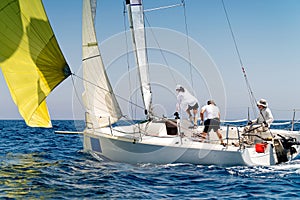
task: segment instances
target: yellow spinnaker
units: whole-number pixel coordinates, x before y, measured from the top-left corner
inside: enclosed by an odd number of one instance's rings
[[[20,113],[28,125],[34,127],[52,127],[45,99],[54,88],[71,74],[69,67],[63,56],[44,10],[41,0],[0,0],[0,66],[13,99],[19,109]]]

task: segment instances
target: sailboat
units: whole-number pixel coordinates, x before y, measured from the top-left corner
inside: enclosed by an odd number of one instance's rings
[[[221,129],[226,145],[221,145],[213,135],[205,142],[199,141],[196,135],[203,130],[203,126],[190,129],[188,121],[156,116],[152,108],[152,91],[150,82],[144,24],[143,4],[141,0],[126,0],[127,13],[130,25],[134,52],[137,65],[141,94],[145,116],[143,121],[122,125],[116,125],[124,117],[116,95],[110,82],[103,62],[98,44],[94,22],[95,18],[96,0],[83,0],[82,29],[82,57],[84,90],[82,98],[85,108],[85,118],[86,126],[83,132],[83,148],[97,159],[101,161],[105,160],[135,164],[142,163],[166,164],[173,163],[186,163],[208,165],[232,166],[237,165],[273,165],[287,162],[297,156],[300,151],[300,135],[298,131],[270,130],[262,134],[255,143],[247,143],[248,136],[243,134],[243,128],[236,126],[222,126]],[[1,26],[9,27],[5,30],[1,27],[0,38],[0,62],[2,71],[14,100],[27,124],[34,127],[51,127],[51,123],[45,102],[45,98],[52,90],[72,73],[61,52],[43,8],[41,0],[5,0],[0,2],[0,16]],[[40,12],[32,12],[33,9]],[[25,99],[23,94],[27,94]]]

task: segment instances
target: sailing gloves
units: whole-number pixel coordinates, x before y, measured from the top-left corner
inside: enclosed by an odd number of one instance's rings
[[[176,112],[174,113],[175,119],[180,119],[179,114],[180,113]]]
[[[265,121],[260,125],[263,127],[268,127],[269,126],[267,122]],[[248,121],[247,125],[252,125],[254,123],[252,121]]]

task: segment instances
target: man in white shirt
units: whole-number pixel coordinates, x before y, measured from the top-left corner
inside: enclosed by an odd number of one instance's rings
[[[258,119],[253,120],[248,122],[248,127],[247,125],[244,129],[244,132],[250,132],[254,133],[267,131],[274,120],[271,110],[268,108],[268,104],[266,100],[265,99],[261,99],[257,102],[257,106],[260,112],[257,118]]]
[[[218,108],[213,100],[209,100],[207,103],[207,105],[203,106],[201,109],[200,115],[202,123],[204,122],[204,126],[205,126],[201,136],[204,139],[206,139],[207,133],[208,133],[213,129],[217,134],[220,141],[221,145],[225,146],[225,144],[223,141],[220,129],[220,113],[219,108]],[[206,113],[206,120],[204,121],[204,113]]]
[[[183,86],[179,85],[176,86],[177,98],[176,111],[174,114],[178,119],[179,115],[178,112],[182,109],[186,111],[189,117],[189,119],[192,123],[194,128],[195,127],[197,126],[197,114],[199,106],[198,104],[198,100],[192,95],[191,95],[187,89],[183,88]],[[193,110],[193,115],[192,117],[191,110]]]

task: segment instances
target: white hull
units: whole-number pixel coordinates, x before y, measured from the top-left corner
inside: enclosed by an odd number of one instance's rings
[[[96,130],[92,129],[86,129],[84,133],[84,149],[89,152],[95,157],[99,159],[105,159],[113,161],[135,164],[140,163],[153,163],[157,164],[180,163],[186,163],[206,165],[235,166],[242,165],[262,165],[266,166],[275,164],[278,162],[273,145],[268,144],[264,153],[257,153],[254,146],[250,147],[236,146],[232,144],[238,141],[232,137],[234,129],[230,127],[228,143],[226,147],[222,146],[218,141],[213,138],[214,133],[211,133],[210,141],[202,142],[197,141],[187,133],[192,130],[185,129],[183,137],[175,135],[167,135],[162,128],[167,126],[163,123],[151,123],[147,128],[148,133],[155,131],[160,131],[160,134],[152,135],[143,135],[141,140],[139,136],[145,131],[146,127],[141,126],[139,128],[140,132],[128,134],[122,133],[126,131],[136,132],[137,126],[130,126],[112,129],[108,128],[104,128]],[[224,142],[227,142],[226,137],[226,131],[222,131]],[[297,156],[300,149],[296,146],[297,153],[293,154],[293,157]],[[298,133],[290,132],[294,136],[300,137]],[[202,130],[203,127],[199,127],[197,131]],[[282,135],[288,133],[281,133]]]

